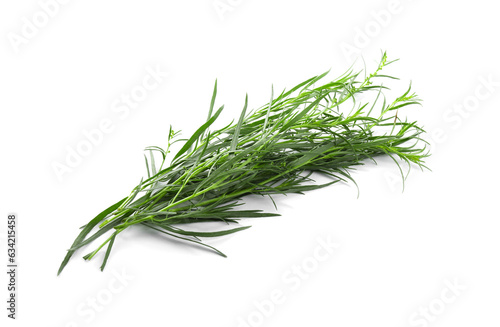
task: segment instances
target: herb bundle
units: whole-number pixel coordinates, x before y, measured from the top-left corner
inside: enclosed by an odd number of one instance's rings
[[[219,117],[224,107],[214,110],[217,87],[216,81],[211,101],[207,121],[197,129],[188,140],[178,140],[178,134],[170,128],[168,146],[164,149],[155,146],[146,148],[150,155],[150,160],[145,155],[148,177],[140,182],[129,195],[103,211],[82,228],[61,264],[58,274],[62,271],[75,251],[103,236],[109,236],[98,248],[83,257],[88,261],[107,245],[101,268],[104,269],[117,236],[132,225],[140,224],[170,236],[207,247],[225,257],[222,252],[203,242],[200,238],[221,236],[244,230],[250,226],[213,231],[190,231],[182,227],[189,223],[218,221],[226,224],[237,223],[239,218],[275,216],[279,214],[239,208],[245,195],[256,194],[270,197],[277,194],[299,193],[324,187],[340,181],[353,181],[348,170],[365,161],[382,155],[392,157],[405,178],[400,162],[425,167],[423,160],[428,155],[420,137],[424,130],[415,123],[402,120],[398,112],[405,107],[421,102],[409,89],[390,103],[383,94],[385,86],[377,81],[396,78],[381,74],[381,70],[390,63],[384,53],[376,70],[368,76],[349,70],[341,76],[320,86],[316,86],[329,72],[313,77],[276,96],[271,92],[270,102],[253,111],[247,111],[247,96],[239,120],[217,130],[208,130]],[[332,182],[324,184],[314,184],[310,174],[317,172],[329,176]],[[185,142],[167,165],[171,145],[178,141]],[[373,92],[372,102],[358,102],[358,96],[365,92]],[[153,152],[159,153],[162,158],[161,165],[157,168]]]

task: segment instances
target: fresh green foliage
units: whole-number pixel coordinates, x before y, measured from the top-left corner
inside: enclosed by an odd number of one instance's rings
[[[404,181],[405,176],[399,162],[425,167],[422,160],[428,155],[420,136],[424,131],[416,123],[402,120],[398,112],[410,105],[419,103],[417,96],[409,90],[389,103],[383,93],[385,87],[379,81],[396,78],[379,73],[389,63],[385,52],[375,72],[363,77],[360,72],[349,71],[332,81],[316,86],[329,72],[313,77],[276,96],[272,92],[270,102],[255,110],[247,111],[248,96],[238,121],[217,130],[208,130],[219,117],[224,107],[214,111],[217,83],[214,88],[207,121],[194,132],[173,157],[168,167],[164,167],[172,144],[179,141],[178,134],[170,128],[167,148],[149,147],[150,157],[145,156],[148,178],[140,182],[127,197],[114,204],[85,225],[69,250],[59,269],[60,274],[76,250],[107,234],[111,234],[96,250],[83,257],[90,261],[103,247],[107,246],[101,269],[104,269],[117,235],[129,227],[139,224],[170,236],[207,247],[224,257],[222,252],[202,242],[200,238],[222,236],[243,230],[249,227],[241,227],[215,231],[197,232],[184,229],[184,224],[217,221],[229,224],[236,223],[239,218],[277,216],[277,214],[239,208],[245,195],[256,194],[270,197],[277,194],[299,193],[324,187],[337,182],[353,180],[348,170],[380,155],[390,156],[399,165]],[[322,185],[314,184],[310,174],[315,172],[329,176],[333,181]],[[370,101],[359,102],[359,94],[370,92],[374,95]],[[161,166],[157,169],[153,152],[158,152],[162,158]]]

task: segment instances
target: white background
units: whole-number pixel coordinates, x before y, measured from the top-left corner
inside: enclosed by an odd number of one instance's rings
[[[1,1],[0,10],[1,203],[1,260],[6,260],[5,234],[7,213],[16,212],[19,218],[19,320],[6,319],[6,275],[1,280],[2,325],[15,326],[238,326],[244,320],[251,326],[499,326],[500,285],[497,142],[500,78],[498,34],[500,27],[497,6],[491,1],[306,1],[75,1],[55,6],[46,22],[39,1]],[[250,108],[267,102],[272,82],[278,91],[331,68],[335,76],[345,71],[359,55],[345,52],[346,47],[359,50],[370,69],[374,67],[384,49],[392,59],[401,58],[388,70],[402,79],[391,84],[398,93],[411,82],[425,104],[407,111],[425,127],[433,147],[427,163],[432,172],[413,169],[403,191],[395,164],[381,158],[378,166],[368,164],[352,174],[359,184],[360,197],[354,184],[340,184],[304,195],[277,199],[281,217],[241,222],[253,228],[228,237],[207,241],[229,255],[227,260],[196,247],[174,242],[137,227],[118,237],[106,271],[99,271],[100,256],[88,263],[80,258],[99,244],[77,253],[61,276],[56,277],[58,266],[80,227],[102,210],[128,194],[145,173],[142,148],[151,145],[165,146],[169,124],[188,135],[205,120],[214,80],[219,79],[218,105],[226,104],[222,122],[237,117],[248,91]],[[75,149],[87,131],[98,128],[102,119],[112,121],[113,129],[60,181],[52,168],[55,162],[64,164],[69,147]],[[111,108],[113,103],[142,83],[149,67],[158,67],[169,75],[125,118]],[[341,245],[331,253],[323,252],[321,263],[313,256],[318,246],[329,239]],[[308,276],[291,280],[293,266],[308,268]],[[274,210],[266,199],[253,204],[267,210]],[[283,292],[280,303],[268,304],[276,292]],[[97,300],[95,310],[88,306],[93,297]],[[264,304],[265,317],[255,303]],[[449,284],[460,284],[454,294]],[[28,28],[35,19],[40,27]],[[115,276],[126,274],[123,282]],[[428,309],[427,319],[420,313]]]

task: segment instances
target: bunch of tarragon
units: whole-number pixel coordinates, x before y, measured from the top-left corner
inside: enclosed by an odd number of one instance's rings
[[[218,130],[210,130],[210,126],[219,118],[224,106],[214,110],[217,87],[216,81],[206,122],[197,129],[189,139],[178,140],[178,133],[170,129],[167,149],[154,146],[145,149],[150,153],[150,160],[146,159],[148,177],[140,182],[129,195],[103,211],[83,227],[60,266],[59,274],[76,251],[103,236],[106,240],[95,250],[83,257],[90,261],[103,247],[107,246],[101,269],[105,267],[116,237],[129,227],[139,224],[173,237],[205,246],[224,256],[222,252],[202,242],[200,238],[221,236],[243,230],[250,226],[212,231],[190,231],[186,226],[190,223],[218,221],[225,224],[237,223],[237,219],[249,217],[271,217],[279,214],[239,208],[245,195],[254,194],[272,197],[277,194],[298,193],[321,188],[340,181],[352,180],[349,169],[377,156],[388,156],[394,159],[405,178],[399,162],[425,167],[423,160],[428,154],[420,137],[424,130],[416,124],[402,119],[401,110],[420,101],[410,89],[392,101],[387,100],[383,92],[386,88],[381,81],[396,78],[381,74],[382,69],[390,63],[384,53],[378,66],[373,73],[367,75],[351,69],[336,79],[323,82],[328,72],[311,78],[276,96],[272,91],[270,101],[256,110],[247,110],[247,97],[239,119]],[[311,178],[312,173],[324,174],[332,178],[329,183],[318,185]],[[372,101],[358,102],[359,94],[373,91]],[[179,141],[183,143],[178,152],[170,158],[170,146]],[[163,160],[158,168],[153,153],[158,152]]]

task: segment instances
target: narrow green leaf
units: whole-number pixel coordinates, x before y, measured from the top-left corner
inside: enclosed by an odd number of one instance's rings
[[[197,130],[178,152],[173,159],[173,161],[174,161],[186,152],[191,146],[194,142],[198,140],[199,136],[203,133],[210,127],[220,114],[222,111],[224,106],[221,106],[211,118]]]
[[[245,98],[245,103],[238,122],[236,126],[231,145],[230,150],[233,154],[238,144],[238,140],[242,124],[243,124],[248,104],[248,93]]]

